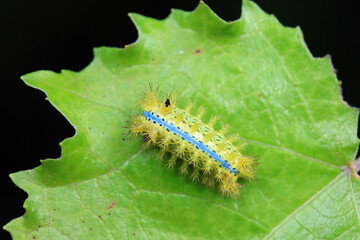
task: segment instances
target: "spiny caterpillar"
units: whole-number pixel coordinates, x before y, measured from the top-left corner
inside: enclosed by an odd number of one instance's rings
[[[250,179],[254,177],[253,168],[254,160],[241,154],[240,150],[244,147],[244,144],[237,147],[233,144],[238,138],[237,134],[228,138],[224,135],[228,130],[229,126],[225,125],[220,131],[216,131],[213,127],[216,122],[216,117],[212,117],[209,122],[205,124],[201,120],[205,112],[203,107],[200,107],[195,117],[190,114],[191,103],[184,109],[176,108],[176,95],[172,93],[162,102],[157,100],[157,88],[154,92],[151,86],[149,93],[144,93],[140,102],[142,109],[142,115],[132,118],[131,122],[130,131],[134,136],[139,135],[143,136],[142,142],[148,147],[151,143],[160,147],[159,158],[163,158],[166,152],[172,153],[167,163],[169,167],[174,165],[177,159],[183,159],[182,163],[179,169],[182,174],[188,174],[190,164],[192,167],[192,171],[190,175],[193,181],[199,181],[200,176],[202,178],[201,182],[212,187],[217,186],[222,195],[231,196],[236,196],[240,194],[239,188],[244,186],[236,182],[239,177]]]

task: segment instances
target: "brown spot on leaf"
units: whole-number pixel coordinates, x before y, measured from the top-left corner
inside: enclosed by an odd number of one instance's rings
[[[357,173],[359,166],[356,164],[359,162],[354,161],[354,164],[350,162],[349,165],[352,174],[355,179],[360,180],[360,177],[358,173]]]
[[[201,49],[196,49],[196,52],[195,50],[194,55],[200,54],[201,53]]]
[[[116,204],[116,200],[113,200],[111,203],[105,210],[109,210],[115,206]]]

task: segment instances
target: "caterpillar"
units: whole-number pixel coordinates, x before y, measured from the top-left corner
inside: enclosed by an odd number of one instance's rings
[[[167,151],[171,154],[167,164],[170,167],[174,166],[178,158],[182,160],[179,170],[183,174],[189,174],[192,180],[196,182],[200,181],[205,184],[211,187],[217,187],[223,196],[236,196],[240,195],[240,187],[244,186],[237,182],[238,178],[245,178],[249,180],[254,178],[254,159],[243,155],[240,151],[243,149],[244,145],[235,146],[234,142],[238,140],[239,135],[225,136],[229,129],[229,125],[224,125],[218,132],[213,128],[217,120],[215,116],[210,119],[207,123],[201,122],[205,112],[204,107],[200,107],[194,117],[190,112],[194,104],[190,103],[183,109],[176,107],[176,94],[173,92],[167,96],[164,101],[158,101],[157,94],[158,89],[154,90],[150,84],[150,91],[143,93],[140,102],[142,110],[141,115],[132,118],[129,128],[130,132],[133,136],[141,135],[143,144],[147,147],[151,145],[160,147],[158,158],[162,159]]]

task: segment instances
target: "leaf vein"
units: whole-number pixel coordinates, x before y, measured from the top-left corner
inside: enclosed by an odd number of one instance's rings
[[[353,175],[349,174],[348,175],[348,180],[351,196],[351,197],[353,201],[355,211],[358,223],[359,226],[360,224],[360,220],[359,207],[357,203],[354,191],[352,184],[351,177]]]
[[[296,209],[290,214],[282,221],[277,225],[273,228],[271,230],[263,239],[264,240],[268,239],[273,235],[284,225],[289,221],[299,212],[316,199],[324,192],[338,181],[339,181],[344,174],[343,172],[338,175],[338,176],[325,186],[316,193],[304,203]]]

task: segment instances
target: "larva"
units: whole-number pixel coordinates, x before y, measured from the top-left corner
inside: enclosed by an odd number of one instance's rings
[[[214,130],[213,126],[216,122],[216,117],[211,118],[208,123],[203,123],[201,120],[204,114],[204,108],[200,107],[196,115],[192,116],[190,112],[192,104],[190,104],[184,109],[176,108],[176,96],[173,92],[162,102],[158,101],[157,94],[157,90],[153,91],[151,85],[149,93],[144,93],[140,101],[142,112],[140,116],[135,117],[131,119],[130,132],[134,135],[142,135],[142,141],[147,147],[151,144],[160,147],[159,157],[162,158],[166,152],[172,153],[168,161],[168,166],[173,166],[177,159],[181,159],[182,163],[179,169],[182,174],[190,174],[193,181],[199,181],[212,187],[216,186],[222,195],[228,196],[236,196],[240,194],[239,188],[244,186],[236,182],[239,177],[250,179],[254,177],[254,162],[252,158],[244,156],[240,151],[244,145],[237,147],[233,144],[238,138],[237,134],[228,138],[225,135],[228,129],[228,125],[226,125],[219,131]],[[189,173],[189,168],[190,164],[192,167],[191,173]]]

